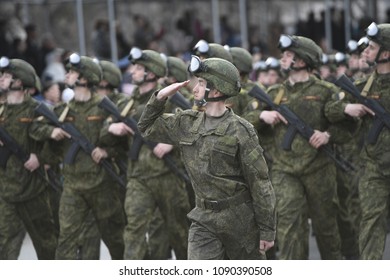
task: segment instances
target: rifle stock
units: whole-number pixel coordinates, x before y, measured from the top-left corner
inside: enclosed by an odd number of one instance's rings
[[[129,117],[122,116],[119,111],[115,104],[108,98],[104,97],[98,105],[101,108],[107,110],[111,114],[119,121],[124,123],[131,128],[134,132],[134,136],[133,146],[130,151],[130,159],[134,160],[138,158],[138,155],[141,147],[144,143],[149,149],[153,150],[157,144],[157,143],[150,141],[145,140],[142,136],[137,127],[137,122],[133,118]],[[171,155],[167,154],[162,157],[164,162],[171,171],[176,175],[182,179],[187,183],[191,183],[191,182],[187,174],[178,168],[176,164]],[[137,149],[136,151],[132,151],[133,147]]]
[[[375,113],[375,118],[367,136],[367,144],[375,144],[380,134],[384,127],[390,128],[390,115],[388,111],[377,101],[366,97],[361,95],[359,91],[349,78],[342,74],[335,82],[335,86],[336,85],[354,97],[359,103],[364,105],[370,109]]]
[[[56,114],[52,111],[45,105],[41,103],[34,109],[37,113],[45,117],[50,121],[56,126],[62,129],[70,135],[73,142],[69,151],[65,158],[67,161],[66,163],[64,159],[64,163],[68,164],[72,164],[78,151],[82,149],[86,154],[91,155],[93,150],[96,148],[93,144],[70,123],[64,123],[60,122]],[[115,169],[111,163],[106,159],[101,159],[100,163],[110,176],[120,184],[124,188],[126,188],[126,184],[124,180],[116,173]]]
[[[314,129],[309,126],[297,115],[285,105],[279,105],[275,104],[265,92],[259,87],[256,85],[247,93],[251,96],[268,105],[271,109],[276,111],[280,113],[288,122],[288,128],[286,133],[282,142],[282,148],[285,150],[291,150],[291,144],[294,139],[296,134],[299,133],[305,140],[309,141],[311,137],[314,133]],[[336,157],[333,150],[329,144],[327,144],[319,147],[318,149],[322,151],[330,158],[344,171],[349,172],[355,170],[352,164],[340,156],[341,157],[337,158]]]

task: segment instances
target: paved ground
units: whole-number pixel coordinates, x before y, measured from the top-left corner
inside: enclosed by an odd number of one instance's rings
[[[26,260],[32,260],[37,259],[31,240],[28,235],[27,235],[24,241],[23,245],[19,259]],[[319,260],[320,256],[318,250],[315,240],[313,236],[311,236],[310,239],[310,254],[309,259],[314,260]],[[390,260],[390,234],[388,234],[387,239],[385,251],[383,259],[388,260]],[[106,259],[104,260],[110,259],[109,253],[105,245],[102,242],[101,251],[101,259]]]

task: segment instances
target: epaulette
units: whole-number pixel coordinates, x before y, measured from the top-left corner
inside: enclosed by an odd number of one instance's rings
[[[357,86],[357,87],[362,85],[366,83],[369,77],[370,76],[367,76],[360,78],[354,81],[354,85]]]
[[[250,137],[256,136],[257,135],[253,125],[250,122],[243,118],[237,115],[236,115],[238,122],[245,128],[248,133]]]
[[[181,115],[186,115],[194,117],[198,116],[199,112],[200,114],[201,112],[193,110],[185,110],[181,112],[183,114]]]

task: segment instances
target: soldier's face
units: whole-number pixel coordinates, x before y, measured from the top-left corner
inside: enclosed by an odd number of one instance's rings
[[[207,86],[207,81],[201,78],[198,78],[198,81],[194,88],[193,87],[194,100],[199,100],[199,101],[204,99],[205,93]]]
[[[132,79],[132,83],[138,85],[142,84],[144,82],[145,74],[145,68],[143,65],[139,64],[134,64],[130,66],[130,72]]]
[[[376,43],[372,41],[370,41],[368,46],[363,52],[363,57],[366,61],[368,63],[374,63],[377,55],[379,51],[380,47],[379,44]]]
[[[1,73],[0,71],[0,91],[5,90],[7,90],[10,86],[12,82],[13,77],[12,76],[10,73],[5,72]]]
[[[285,70],[289,69],[291,65],[294,61],[295,55],[294,53],[288,50],[285,50],[282,54],[280,61],[281,67],[281,68]]]
[[[71,86],[75,85],[75,84],[79,77],[79,73],[71,69],[70,69],[65,76],[65,84]]]

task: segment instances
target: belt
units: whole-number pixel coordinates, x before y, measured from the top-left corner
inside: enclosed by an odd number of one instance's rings
[[[236,196],[225,199],[219,200],[212,200],[202,199],[198,197],[196,197],[196,206],[199,208],[216,211],[218,211],[242,204],[249,201],[252,201],[252,197],[248,191],[245,192],[240,194]]]

